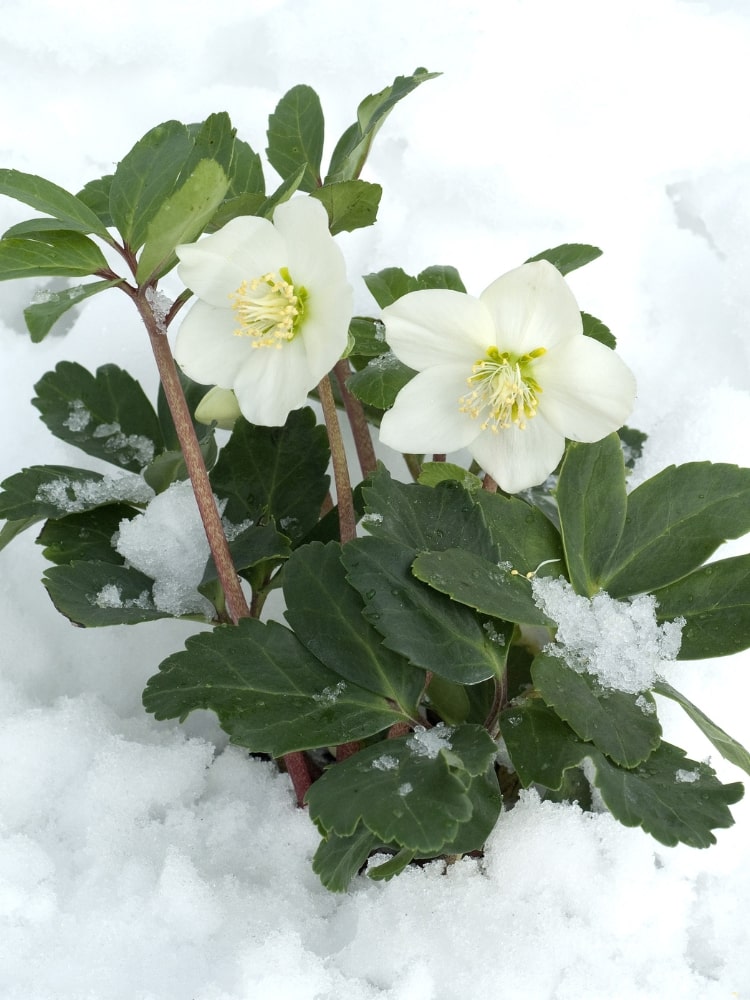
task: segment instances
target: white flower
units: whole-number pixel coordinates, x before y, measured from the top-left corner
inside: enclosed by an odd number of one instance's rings
[[[507,492],[516,492],[542,482],[555,468],[564,452],[565,438],[585,442],[596,442],[621,426],[632,410],[636,387],[632,373],[615,353],[583,333],[579,307],[559,271],[546,261],[528,263],[496,279],[478,298],[447,289],[417,291],[407,294],[383,310],[387,341],[397,358],[419,373],[399,392],[394,407],[383,416],[380,432],[381,442],[400,451],[414,453],[443,453],[467,448],[482,468]]]
[[[199,297],[181,324],[175,344],[175,357],[182,370],[195,381],[234,390],[243,416],[252,423],[267,426],[283,425],[290,411],[304,405],[307,395],[330,370],[345,350],[354,294],[346,278],[344,257],[328,231],[327,213],[319,201],[302,196],[277,206],[272,221],[252,216],[237,217],[200,242],[177,247],[180,279]]]

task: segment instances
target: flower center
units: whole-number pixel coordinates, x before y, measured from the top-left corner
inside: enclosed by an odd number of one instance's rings
[[[283,343],[292,340],[297,333],[304,314],[307,291],[301,286],[295,288],[288,270],[281,267],[278,272],[271,272],[248,281],[243,281],[237,290],[230,293],[232,307],[239,324],[234,333],[238,336],[249,336],[253,338],[252,348],[273,347],[280,349]]]
[[[460,412],[468,413],[473,419],[482,418],[481,430],[490,429],[494,432],[510,428],[513,424],[524,430],[528,420],[536,415],[538,403],[537,396],[543,391],[531,373],[534,360],[545,354],[547,349],[541,347],[521,356],[499,351],[495,346],[488,348],[486,356],[475,364],[467,381],[470,391],[459,399]]]

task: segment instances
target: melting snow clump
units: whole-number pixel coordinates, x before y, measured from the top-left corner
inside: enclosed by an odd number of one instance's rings
[[[416,726],[413,733],[407,741],[407,747],[418,756],[423,756],[434,760],[442,749],[450,750],[452,745],[449,739],[454,731],[453,727],[447,727],[441,722],[429,730],[422,726]]]
[[[393,770],[398,767],[398,760],[395,756],[388,754],[384,754],[372,761],[372,768],[377,770],[384,771]]]
[[[576,594],[569,583],[562,578],[533,578],[532,587],[535,602],[546,615],[558,623],[556,641],[547,646],[545,651],[561,658],[573,669],[594,675],[603,687],[637,694],[651,689],[659,678],[662,661],[675,660],[679,650],[684,619],[658,624],[655,615],[657,603],[653,595],[640,595],[627,601],[619,601],[602,592],[590,599]]]
[[[139,475],[132,474],[125,474],[118,476],[105,475],[101,478],[94,478],[83,480],[76,480],[63,477],[40,485],[35,496],[36,502],[53,504],[61,513],[75,513],[88,510],[95,506],[120,501],[127,501],[135,503],[146,503],[154,497],[154,492]]]
[[[198,613],[211,616],[211,604],[196,590],[202,579],[209,555],[209,548],[190,482],[177,482],[154,498],[143,513],[130,520],[121,521],[115,547],[130,565],[154,579],[153,598],[157,609],[174,615]]]

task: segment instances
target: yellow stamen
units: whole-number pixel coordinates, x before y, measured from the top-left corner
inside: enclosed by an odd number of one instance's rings
[[[537,396],[543,391],[531,374],[534,360],[545,354],[547,349],[541,347],[521,356],[499,351],[495,346],[488,348],[485,358],[476,362],[467,381],[470,391],[459,399],[460,412],[468,413],[474,419],[482,417],[481,430],[491,429],[495,434],[500,430],[509,429],[513,424],[524,430],[528,421],[536,415],[538,404]]]
[[[239,325],[233,333],[237,336],[249,336],[253,338],[252,348],[273,347],[280,349],[284,343],[292,340],[296,334],[303,315],[307,291],[302,287],[295,288],[287,268],[281,268],[278,273],[270,272],[248,282],[243,280],[237,290],[229,294]]]

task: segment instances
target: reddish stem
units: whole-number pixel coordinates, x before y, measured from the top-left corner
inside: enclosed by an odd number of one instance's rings
[[[346,382],[351,373],[351,367],[348,359],[342,359],[334,366],[334,371],[352,432],[360,466],[363,477],[367,478],[375,472],[377,461],[368,422],[361,403],[348,389]]]

